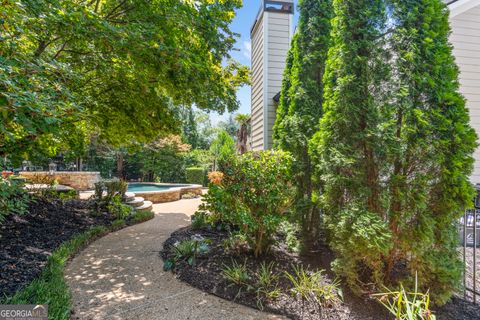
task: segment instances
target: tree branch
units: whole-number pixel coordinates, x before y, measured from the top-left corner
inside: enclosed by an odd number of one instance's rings
[[[55,37],[55,38],[47,42],[45,40],[41,40],[35,52],[34,53],[34,57],[37,58],[44,52],[49,45],[56,41],[60,39],[60,37]]]
[[[120,8],[126,4],[127,0],[122,0],[119,4],[112,9],[105,17],[105,19],[113,18],[112,17],[113,15],[117,13],[115,12]]]
[[[62,46],[58,51],[53,57],[52,59],[55,60],[57,59],[59,55],[63,52],[68,42],[68,40],[64,42]]]

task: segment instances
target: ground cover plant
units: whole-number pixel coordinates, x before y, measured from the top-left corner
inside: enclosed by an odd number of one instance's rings
[[[204,291],[226,299],[268,312],[286,316],[291,319],[314,320],[322,319],[341,320],[392,320],[395,316],[377,300],[384,297],[381,301],[387,305],[396,301],[395,312],[400,309],[402,317],[408,314],[405,309],[407,302],[415,310],[430,310],[430,315],[434,315],[439,319],[478,319],[478,307],[457,298],[440,308],[428,304],[427,293],[417,292],[415,300],[410,291],[385,291],[373,296],[357,297],[335,274],[330,267],[336,256],[327,246],[317,246],[317,250],[308,254],[291,252],[286,248],[284,235],[278,234],[275,238],[275,242],[268,254],[256,259],[245,238],[234,232],[219,229],[207,224],[199,228],[188,227],[176,231],[165,241],[161,254],[166,266],[177,254],[175,246],[185,241],[189,242],[193,239],[201,239],[208,242],[208,251],[196,257],[195,264],[189,263],[188,259],[178,259],[174,266],[169,267],[178,279]],[[400,292],[408,296],[408,301],[401,298],[401,305],[397,308]],[[240,244],[232,246],[232,242]]]

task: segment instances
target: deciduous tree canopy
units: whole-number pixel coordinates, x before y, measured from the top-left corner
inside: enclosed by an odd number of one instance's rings
[[[20,154],[32,147],[51,146],[60,139],[92,130],[99,132],[104,139],[113,144],[121,144],[130,139],[145,141],[178,129],[177,105],[195,105],[199,108],[218,111],[234,111],[237,107],[236,88],[245,82],[247,75],[245,68],[228,59],[236,37],[227,27],[234,16],[234,10],[243,4],[241,0],[210,1],[142,0],[3,0],[0,10],[0,115],[0,155]]]

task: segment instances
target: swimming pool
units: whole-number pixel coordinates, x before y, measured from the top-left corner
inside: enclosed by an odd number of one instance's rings
[[[180,200],[184,194],[188,194],[193,193],[197,195],[202,195],[202,185],[176,184],[152,183],[129,183],[128,188],[128,192],[135,193],[136,196],[144,198],[144,200],[150,201],[154,203],[159,203],[175,201]]]
[[[153,184],[145,183],[130,183],[128,186],[128,191],[136,193],[139,192],[160,191],[164,191],[169,190],[173,188],[180,188],[186,186],[184,185],[175,185],[157,184],[151,183]]]

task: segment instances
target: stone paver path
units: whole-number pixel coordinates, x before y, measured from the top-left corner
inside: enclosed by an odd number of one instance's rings
[[[176,279],[171,272],[164,272],[162,259],[159,254],[163,243],[173,231],[190,223],[190,217],[196,210],[200,202],[199,198],[154,205],[155,216],[153,220],[112,233],[96,241],[74,258],[66,269],[66,278],[73,296],[74,312],[71,319],[170,319],[279,319],[279,317],[265,314],[257,311],[204,293]]]

